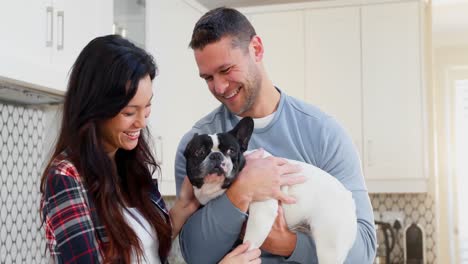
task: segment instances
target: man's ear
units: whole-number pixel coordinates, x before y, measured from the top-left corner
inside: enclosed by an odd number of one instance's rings
[[[248,148],[248,144],[252,134],[253,133],[254,125],[253,119],[250,117],[246,117],[242,119],[241,119],[237,125],[228,133],[232,134],[239,141],[241,152],[245,152]]]
[[[263,60],[264,49],[263,44],[261,38],[257,35],[255,35],[251,40],[249,47],[251,50],[251,51],[255,58],[255,61],[258,62]]]

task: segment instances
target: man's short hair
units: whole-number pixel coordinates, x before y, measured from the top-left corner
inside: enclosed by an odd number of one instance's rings
[[[233,47],[239,47],[247,49],[251,39],[256,35],[255,29],[244,15],[235,9],[224,7],[220,7],[209,11],[202,16],[195,25],[189,47],[193,49],[202,49],[207,45],[218,41],[227,36],[232,37],[232,43]]]

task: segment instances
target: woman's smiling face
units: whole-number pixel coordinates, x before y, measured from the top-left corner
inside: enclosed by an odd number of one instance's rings
[[[113,158],[118,149],[132,150],[137,146],[140,135],[142,129],[146,127],[146,121],[151,111],[151,100],[153,95],[152,86],[152,82],[148,74],[139,81],[137,91],[134,97],[130,101],[127,106],[122,109],[116,116],[103,122],[99,127],[100,134],[102,137],[102,141],[104,146],[104,150]]]

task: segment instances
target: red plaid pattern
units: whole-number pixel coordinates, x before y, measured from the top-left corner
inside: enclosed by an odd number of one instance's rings
[[[62,153],[54,159],[48,171],[46,182],[45,191],[41,201],[41,207],[43,216],[46,235],[47,244],[53,263],[101,263],[103,256],[103,249],[108,241],[104,227],[100,222],[92,199],[85,188],[75,167],[67,158],[66,154]],[[152,190],[151,199],[168,220],[168,212],[155,182],[154,190]]]

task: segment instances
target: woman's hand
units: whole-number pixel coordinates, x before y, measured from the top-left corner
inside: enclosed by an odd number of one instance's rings
[[[185,177],[181,188],[179,196],[175,202],[173,207],[171,208],[170,213],[173,228],[172,237],[173,239],[177,236],[186,220],[199,208],[200,204],[194,195],[192,186],[190,182],[187,177]]]
[[[194,194],[193,187],[190,182],[187,176],[184,179],[180,192],[178,199],[178,201],[181,205],[182,207],[187,209],[186,213],[190,214],[188,215],[190,216],[193,212],[197,210],[200,204],[199,203]]]
[[[261,253],[260,249],[253,249],[249,251],[247,251],[250,245],[250,243],[249,242],[245,242],[237,247],[225,256],[219,263],[220,264],[242,264],[246,263],[251,264],[256,264],[261,263],[261,259],[259,258]]]

